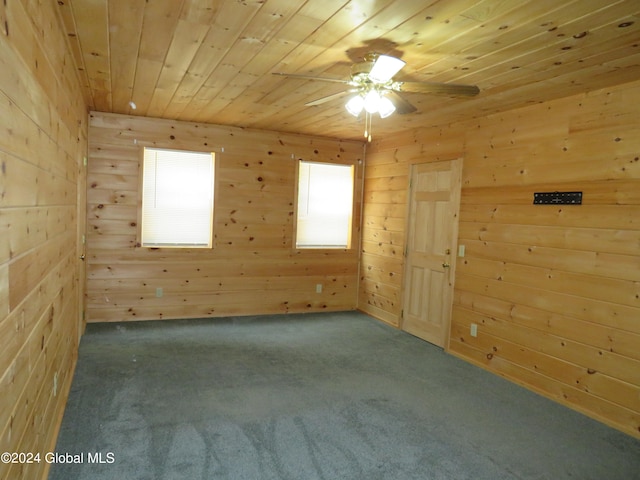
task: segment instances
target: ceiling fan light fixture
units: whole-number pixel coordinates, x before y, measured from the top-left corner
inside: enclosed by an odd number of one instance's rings
[[[379,102],[378,108],[378,112],[381,118],[385,118],[389,116],[395,112],[396,108],[390,99],[386,97],[382,97]]]
[[[386,83],[407,63],[398,58],[385,55],[379,55],[376,60],[368,76],[371,81],[379,83]]]
[[[378,91],[374,89],[370,89],[366,94],[364,98],[364,109],[369,113],[374,113],[378,111],[381,99],[381,97]]]
[[[355,117],[358,117],[364,107],[364,99],[359,93],[350,98],[346,103],[345,107],[348,112]]]

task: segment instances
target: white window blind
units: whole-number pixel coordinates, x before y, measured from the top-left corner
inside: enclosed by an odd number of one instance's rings
[[[172,150],[145,148],[144,153],[142,198],[141,245],[147,247],[212,247],[213,202],[214,196],[214,154]]]
[[[296,248],[349,248],[350,244],[353,204],[353,166],[345,165],[299,161]]]

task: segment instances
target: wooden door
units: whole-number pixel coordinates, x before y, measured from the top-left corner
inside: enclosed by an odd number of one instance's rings
[[[412,165],[405,259],[402,329],[437,346],[444,347],[448,341],[453,291],[453,286],[457,237],[462,165],[462,159],[450,161]]]

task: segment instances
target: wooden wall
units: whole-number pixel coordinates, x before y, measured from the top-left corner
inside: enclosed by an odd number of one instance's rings
[[[464,158],[459,240],[466,248],[466,255],[457,261],[450,352],[639,438],[640,436],[640,114],[640,83],[633,83],[452,125],[416,130],[399,137],[377,140],[367,152],[364,199],[363,245],[359,308],[391,324],[400,325],[403,255],[409,163]],[[584,191],[582,206],[553,206],[531,205],[535,191]],[[469,336],[471,322],[479,325],[477,338]]]
[[[354,232],[354,247],[348,250],[295,250],[293,243],[294,213],[297,159],[356,164],[356,218],[360,217],[363,147],[361,143],[242,129],[111,114],[91,113],[89,126],[87,319],[91,322],[322,311],[355,309],[357,300],[359,245],[359,221]],[[139,165],[142,146],[216,152],[217,186],[214,213],[214,249],[151,249],[137,247]],[[156,297],[157,288],[162,288],[163,297]],[[322,284],[322,293],[316,293],[317,284]]]
[[[75,364],[79,331],[81,327],[79,302],[82,283],[78,257],[78,218],[85,201],[76,186],[84,179],[83,158],[86,154],[87,114],[76,75],[52,2],[14,1],[0,3],[0,452],[30,452],[43,454],[53,450]],[[39,478],[45,477],[49,466],[42,461],[34,464],[16,464],[0,463],[0,479]]]

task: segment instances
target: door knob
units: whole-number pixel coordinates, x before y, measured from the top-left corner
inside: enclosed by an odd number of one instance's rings
[[[79,258],[84,261],[85,260],[85,256],[83,253]]]
[[[450,264],[445,262],[444,264],[443,262],[442,266],[445,268],[449,268],[450,266]]]

